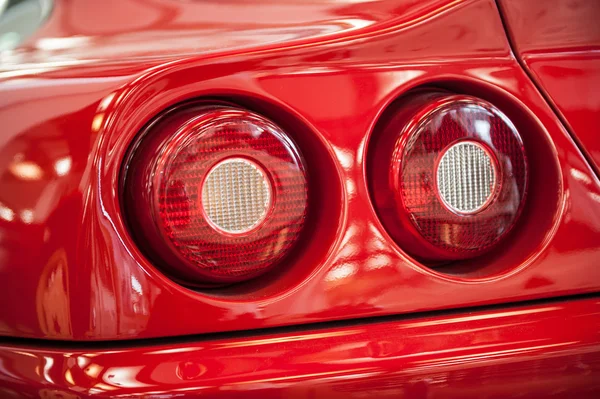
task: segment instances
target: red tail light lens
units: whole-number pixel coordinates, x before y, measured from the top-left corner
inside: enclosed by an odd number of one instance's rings
[[[225,283],[245,280],[262,273],[277,263],[291,248],[296,241],[303,226],[307,208],[307,182],[302,158],[294,144],[280,128],[259,115],[230,107],[201,105],[168,114],[147,128],[143,133],[128,162],[123,190],[125,210],[130,217],[130,225],[139,242],[157,263],[180,280],[195,284],[209,282]]]
[[[527,166],[523,143],[516,129],[506,116],[490,104],[478,99],[462,96],[424,95],[407,105],[406,110],[389,119],[382,130],[388,141],[382,144],[390,150],[374,165],[389,172],[386,178],[375,177],[373,193],[384,223],[396,241],[405,249],[420,259],[434,261],[469,258],[481,254],[499,242],[513,226],[524,204],[527,182]]]

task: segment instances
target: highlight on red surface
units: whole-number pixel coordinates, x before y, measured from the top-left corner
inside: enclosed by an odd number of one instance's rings
[[[196,105],[168,112],[146,128],[135,144],[125,166],[123,189],[124,210],[129,218],[130,228],[138,243],[151,259],[166,272],[185,284],[228,283],[246,280],[265,272],[276,264],[289,252],[301,232],[307,211],[308,191],[305,169],[300,153],[290,138],[276,125],[260,115],[225,105]]]
[[[390,171],[384,179],[375,177],[373,195],[384,224],[396,242],[405,250],[419,259],[427,261],[442,261],[472,258],[485,252],[498,243],[513,227],[523,206],[527,189],[527,163],[523,143],[515,127],[503,113],[487,102],[471,97],[437,93],[422,95],[385,123],[382,134],[387,138],[382,143],[388,149],[378,167]]]

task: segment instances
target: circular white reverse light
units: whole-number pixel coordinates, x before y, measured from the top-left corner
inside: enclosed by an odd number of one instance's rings
[[[263,169],[253,162],[244,158],[230,158],[216,164],[209,172],[202,186],[202,206],[208,221],[218,231],[233,234],[241,234],[249,232],[264,220],[271,205],[272,189],[269,179]]]
[[[440,159],[436,173],[438,193],[444,205],[453,212],[467,214],[479,212],[485,208],[492,199],[497,179],[494,161],[488,151],[478,143],[470,141],[464,141],[453,145],[446,149]]]

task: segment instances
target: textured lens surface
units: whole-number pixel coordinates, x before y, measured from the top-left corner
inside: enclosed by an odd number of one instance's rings
[[[196,284],[238,282],[257,276],[277,264],[291,249],[298,239],[305,222],[308,203],[308,186],[302,159],[294,143],[279,127],[257,114],[225,106],[198,105],[168,115],[161,121],[150,126],[137,148],[128,173],[132,187],[142,187],[141,193],[131,192],[129,198],[136,198],[135,202],[129,202],[134,226],[142,226],[136,230],[141,242],[147,242],[146,250],[155,263],[184,283]]]
[[[266,215],[271,202],[271,187],[268,178],[263,170],[252,162],[242,158],[233,158],[218,163],[208,174],[202,189],[202,205],[209,220],[217,229],[234,234],[246,233],[263,221]]]
[[[425,116],[409,135],[404,146],[398,146],[394,154],[394,164],[399,166],[393,172],[393,180],[398,181],[402,204],[412,223],[425,240],[454,257],[469,257],[471,253],[479,253],[493,245],[510,230],[521,208],[526,190],[527,168],[523,144],[516,130],[500,112],[488,104],[471,101],[447,102]]]
[[[472,213],[480,210],[491,200],[496,178],[492,157],[479,145],[472,142],[460,142],[448,148],[442,156],[439,163],[437,174],[437,185],[440,196],[446,206],[453,211],[459,213]]]

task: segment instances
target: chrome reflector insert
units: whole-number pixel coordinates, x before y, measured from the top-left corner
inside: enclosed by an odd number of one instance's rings
[[[217,231],[233,234],[242,234],[250,231],[263,221],[271,204],[272,188],[266,173],[256,163],[244,158],[231,158],[220,162],[210,170],[202,186],[202,205],[208,220]]]
[[[492,198],[497,178],[493,160],[489,153],[481,144],[470,141],[463,141],[449,147],[441,156],[437,170],[437,187],[439,195],[444,205],[453,212],[466,214],[478,212],[485,208]]]

